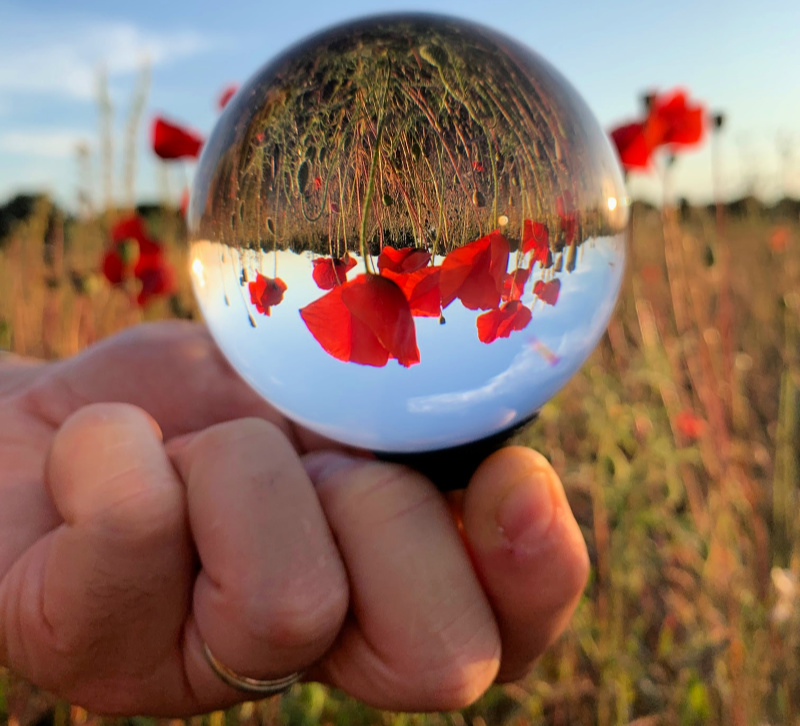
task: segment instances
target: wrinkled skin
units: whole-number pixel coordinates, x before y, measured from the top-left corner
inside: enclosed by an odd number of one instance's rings
[[[225,363],[201,326],[172,322],[135,327],[63,362],[41,363],[4,355],[0,364],[0,661],[32,682],[92,711],[108,714],[186,715],[224,707],[249,697],[223,684],[204,661],[202,642],[230,669],[257,678],[276,678],[298,670],[380,708],[415,711],[455,709],[471,703],[493,682],[519,678],[566,626],[586,581],[587,552],[557,477],[540,454],[519,447],[506,448],[484,461],[462,496],[445,499],[426,478],[401,466],[377,462],[293,426],[255,396]]]

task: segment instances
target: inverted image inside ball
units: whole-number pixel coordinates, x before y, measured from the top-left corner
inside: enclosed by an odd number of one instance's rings
[[[225,108],[199,162],[189,210],[192,281],[204,318],[223,353],[255,390],[293,421],[343,443],[399,456],[443,450],[495,437],[529,419],[580,367],[601,337],[614,306],[623,274],[628,210],[619,165],[602,129],[578,94],[556,70],[525,46],[486,28],[454,19],[424,16],[372,18],[327,30],[287,50],[256,73]]]

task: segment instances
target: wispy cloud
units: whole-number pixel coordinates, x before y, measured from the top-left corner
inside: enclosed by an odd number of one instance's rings
[[[0,132],[0,152],[11,155],[52,159],[64,159],[75,156],[78,145],[86,142],[86,132],[51,129],[27,129]]]
[[[208,36],[192,31],[159,32],[146,30],[131,22],[65,20],[57,25],[50,23],[42,25],[41,21],[23,18],[4,19],[4,40],[0,47],[0,94],[37,94],[48,93],[88,100],[94,96],[98,69],[104,66],[111,80],[135,72],[146,62],[157,65],[188,57],[212,48],[215,44]]]

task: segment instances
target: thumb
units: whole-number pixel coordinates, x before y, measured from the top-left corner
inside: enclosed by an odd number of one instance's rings
[[[585,543],[570,509],[560,480],[543,456],[524,447],[508,447],[494,454],[481,465],[473,477],[463,499],[463,532],[472,553],[474,566],[483,584],[496,616],[501,637],[503,654],[499,680],[508,680],[521,677],[547,646],[553,642],[567,625],[587,580],[589,564]]]

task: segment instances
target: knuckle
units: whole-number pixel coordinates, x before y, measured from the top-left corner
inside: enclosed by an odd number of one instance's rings
[[[431,694],[436,708],[446,710],[463,708],[474,702],[490,686],[497,674],[501,657],[501,645],[496,623],[481,607],[470,607],[463,610],[460,616],[453,618],[449,624],[436,629],[438,636],[429,640],[431,657],[427,671],[434,676],[428,680],[432,687]]]
[[[183,529],[184,505],[182,490],[176,483],[156,441],[157,427],[147,413],[132,405],[114,403],[85,406],[68,419],[55,437],[47,465],[49,485],[67,523],[87,527],[104,539],[114,540],[125,539],[131,543],[148,545],[165,535]],[[152,449],[144,452],[140,446],[152,436]]]
[[[183,500],[180,490],[170,482],[162,482],[144,477],[132,477],[126,482],[120,475],[117,490],[102,511],[97,512],[97,520],[102,523],[103,529],[112,537],[126,540],[148,551],[157,543],[163,541],[165,536],[172,538],[175,534],[183,535],[185,524],[185,512]],[[110,485],[115,486],[113,480]]]
[[[295,651],[309,649],[323,651],[333,642],[345,618],[348,604],[348,595],[346,583],[335,579],[322,577],[313,582],[306,578],[296,578],[268,596],[260,595],[249,598],[243,610],[243,625],[247,633],[256,640],[267,643],[270,648],[281,651]]]
[[[252,417],[217,424],[206,429],[195,437],[188,446],[186,453],[179,452],[177,456],[179,466],[186,467],[190,472],[195,469],[212,470],[221,462],[228,462],[233,451],[238,456],[247,458],[247,452],[253,451],[263,455],[263,451],[278,452],[292,446],[278,426],[263,419]]]
[[[491,658],[464,658],[451,662],[447,668],[439,672],[437,677],[430,679],[428,684],[431,689],[432,706],[438,710],[459,710],[469,706],[479,699],[494,681],[497,671],[497,659]]]
[[[424,476],[404,466],[399,465],[374,462],[366,462],[355,468],[344,496],[337,505],[346,511],[359,511],[365,520],[370,520],[373,526],[381,527],[406,516],[415,517],[420,509],[439,501],[439,495]]]
[[[236,442],[254,443],[260,445],[265,441],[272,442],[286,438],[278,426],[271,422],[255,417],[247,417],[219,424],[209,429],[209,435],[215,439],[221,444],[228,444]]]
[[[106,438],[110,429],[145,423],[150,426],[154,425],[151,417],[143,410],[131,404],[121,403],[93,403],[81,407],[64,422],[54,443],[53,455],[71,455],[75,448],[82,451],[88,448],[94,449],[97,445],[96,440],[99,433]]]

